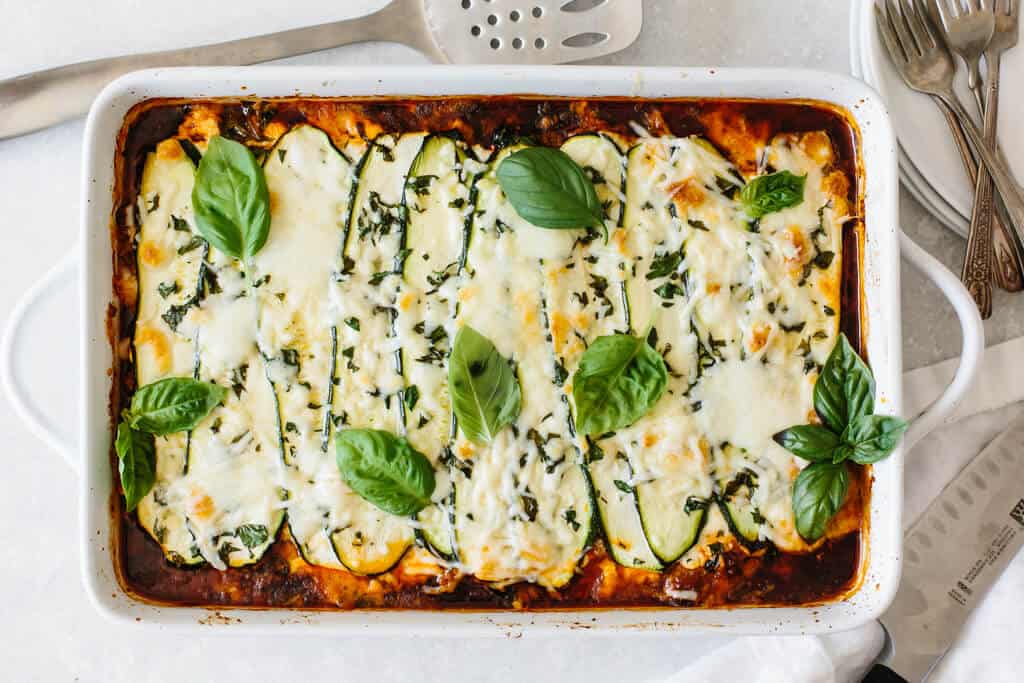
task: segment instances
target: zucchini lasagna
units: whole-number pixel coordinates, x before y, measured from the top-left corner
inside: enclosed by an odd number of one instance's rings
[[[815,421],[814,383],[842,332],[859,348],[859,206],[855,130],[842,113],[816,103],[718,100],[551,99],[524,96],[387,99],[152,100],[137,106],[127,117],[118,148],[114,225],[115,277],[110,329],[116,353],[112,416],[116,421],[138,388],[172,376],[218,384],[227,395],[191,429],[155,436],[153,486],[130,513],[118,496],[113,502],[119,579],[133,596],[166,604],[302,607],[506,608],[793,605],[838,600],[860,584],[870,469],[849,462],[849,495],[820,538],[810,541],[798,534],[792,502],[793,485],[805,463],[772,440],[781,429]],[[216,135],[244,145],[259,163],[269,199],[269,228],[263,248],[241,259],[224,253],[200,232],[193,201],[197,170]],[[660,356],[667,372],[663,393],[639,419],[610,433],[581,434],[572,383],[594,341],[609,335],[636,335]],[[497,171],[506,158],[536,146],[560,150],[583,171],[599,199],[602,224],[556,231],[525,221],[504,191]],[[391,433],[428,460],[436,484],[415,514],[392,514],[353,490],[339,471],[334,439],[357,428]],[[519,412],[485,444],[467,437],[454,415],[450,369],[454,339],[469,326],[509,362],[521,393]],[[761,215],[742,203],[743,190],[760,177],[785,172],[803,182],[801,201]]]

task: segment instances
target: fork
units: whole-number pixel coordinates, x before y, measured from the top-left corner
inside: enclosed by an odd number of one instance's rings
[[[968,83],[983,119],[986,141],[998,147],[994,132],[997,109],[993,109],[990,119],[980,73],[980,57],[986,55],[988,82],[998,90],[999,69],[998,62],[1001,52],[1016,43],[1016,22],[1011,0],[978,0],[965,6],[958,0],[928,0],[925,15],[930,16],[936,29],[942,34],[948,47],[964,60],[968,73]],[[979,171],[961,130],[956,126],[952,130],[970,179],[975,186],[975,202],[971,220],[971,232],[991,233],[996,283],[1008,292],[1024,289],[1021,270],[1021,257],[1024,247],[1001,218],[998,204],[993,201],[993,184],[984,168]],[[965,261],[964,280],[971,276],[966,271],[972,262],[968,257]]]
[[[1006,264],[1016,265],[1015,255],[1003,232],[1005,226],[1000,223],[1000,231],[994,231],[995,211],[992,183],[984,169],[979,172],[962,132],[951,116],[946,115],[966,169],[975,191],[961,278],[970,290],[985,286],[974,282],[989,280],[989,276],[1006,289],[1019,290],[1020,272],[1014,267],[1010,269],[1016,275],[1010,283],[1005,282]],[[959,0],[914,0],[919,14],[925,22],[930,17],[935,28],[951,51],[960,56],[967,68],[969,88],[974,95],[980,115],[984,116],[980,69],[981,58],[991,41],[995,28],[995,15],[991,7],[978,0],[976,5],[964,4]]]
[[[983,165],[988,169],[1007,208],[1010,220],[1018,235],[1024,233],[1024,199],[1009,170],[985,142],[982,135],[951,86],[955,69],[951,56],[932,25],[916,12],[911,0],[878,0],[874,7],[880,34],[901,77],[912,89],[928,94],[953,111],[968,138],[976,149]],[[978,305],[983,317],[991,316],[991,283],[987,282],[967,286]]]

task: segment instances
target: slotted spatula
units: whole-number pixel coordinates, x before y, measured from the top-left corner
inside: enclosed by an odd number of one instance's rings
[[[174,66],[248,65],[365,41],[401,42],[419,50],[435,61],[468,64],[551,64],[588,59],[622,50],[636,39],[642,27],[642,0],[393,0],[380,10],[362,17],[200,47],[96,60],[40,71],[0,81],[0,139],[28,133],[83,114],[103,87],[117,76],[139,69]]]

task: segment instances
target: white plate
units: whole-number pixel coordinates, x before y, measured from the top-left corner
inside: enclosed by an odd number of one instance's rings
[[[922,185],[930,186],[932,198],[941,198],[964,219],[970,215],[973,192],[943,116],[930,97],[911,91],[903,82],[892,65],[879,37],[873,13],[874,0],[860,0],[852,9],[853,17],[859,27],[859,39],[851,34],[851,49],[855,44],[860,55],[861,77],[878,90],[887,104],[905,157],[915,169]],[[1002,64],[999,128],[1001,142],[1017,178],[1024,177],[1024,135],[1019,134],[1019,116],[1024,107],[1024,47],[1005,52]],[[956,85],[967,108],[973,109],[973,100],[967,88],[964,70],[960,67]]]
[[[929,185],[901,147],[898,153],[900,178],[904,186],[922,206],[949,228],[966,237],[969,223],[968,219],[961,215]],[[861,6],[855,3],[851,6],[850,29],[851,74],[858,78],[864,79],[861,21]]]

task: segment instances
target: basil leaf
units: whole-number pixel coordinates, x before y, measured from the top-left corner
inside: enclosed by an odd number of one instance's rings
[[[888,456],[897,445],[908,427],[908,423],[900,418],[889,416],[863,415],[851,422],[843,434],[843,440],[854,450],[849,458],[860,464],[872,464]]]
[[[171,377],[138,388],[124,417],[133,429],[159,435],[191,430],[215,407],[221,403],[227,394],[227,390],[221,386],[188,378]]]
[[[502,190],[518,214],[534,226],[556,229],[603,227],[604,211],[592,183],[580,166],[561,150],[545,147],[527,147],[511,154],[499,164],[496,175]]]
[[[744,186],[739,195],[739,199],[750,218],[759,218],[767,214],[779,211],[799,204],[803,201],[806,176],[797,176],[788,171],[782,171],[754,178]]]
[[[665,391],[668,375],[664,360],[644,339],[625,334],[616,334],[598,338],[588,348],[580,359],[579,367],[573,378],[573,397],[576,409],[576,425],[579,432],[585,435],[604,434],[633,424],[652,408]]]
[[[115,449],[118,456],[118,470],[128,512],[133,511],[141,500],[149,493],[155,482],[155,446],[151,435],[134,430],[123,420],[118,427],[115,444]]]
[[[246,146],[219,136],[214,136],[200,162],[192,194],[195,222],[198,232],[220,251],[235,258],[247,260],[257,253],[266,242],[270,225],[270,208],[269,195],[263,171],[252,153]]]
[[[832,462],[836,464],[848,459],[853,455],[853,449],[848,443],[840,443],[832,452]]]
[[[519,415],[521,404],[521,389],[515,373],[509,361],[501,356],[490,340],[468,326],[463,326],[456,336],[449,361],[448,376],[453,408],[459,427],[467,438],[479,444],[489,443],[499,431],[513,422]]]
[[[875,383],[871,372],[850,344],[845,334],[841,334],[827,360],[817,380],[814,390],[814,406],[822,421],[836,433],[842,433],[846,427],[862,415],[869,415],[873,411],[875,395]]]
[[[362,498],[384,511],[395,515],[404,516],[415,514],[430,504],[435,485],[434,471],[428,459],[412,447],[406,440],[386,431],[367,429],[347,429],[339,432],[336,438],[336,461],[342,477],[351,489]]]
[[[821,425],[801,425],[788,428],[775,434],[772,439],[785,449],[806,460],[814,462],[833,461],[833,452],[840,444],[840,437],[830,429]]]
[[[829,521],[837,512],[845,500],[848,488],[848,475],[844,464],[821,463],[811,464],[800,472],[794,486],[792,499],[797,532],[806,540],[813,541],[822,537]]]

